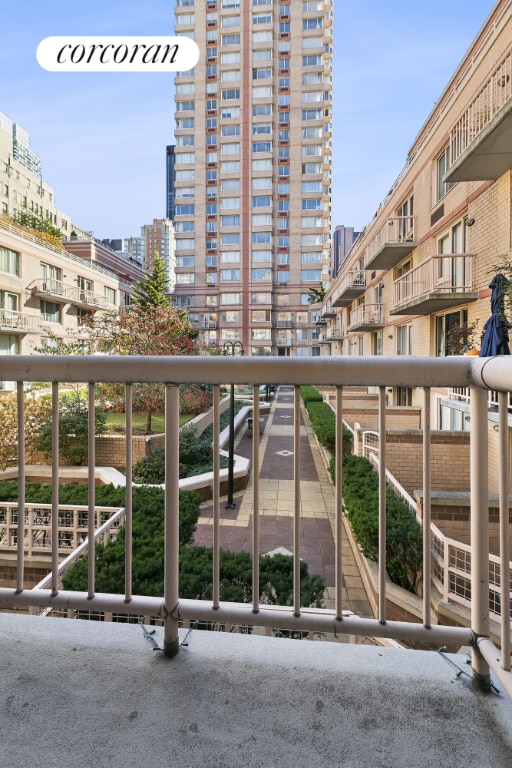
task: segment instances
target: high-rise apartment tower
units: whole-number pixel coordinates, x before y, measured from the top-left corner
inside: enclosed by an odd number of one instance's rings
[[[175,33],[194,37],[202,56],[193,71],[176,73],[175,152],[176,304],[188,310],[191,321],[203,330],[206,342],[222,346],[225,342],[241,341],[246,354],[319,355],[318,311],[310,302],[310,288],[319,288],[329,275],[331,211],[332,0],[280,3],[269,0],[177,0]]]

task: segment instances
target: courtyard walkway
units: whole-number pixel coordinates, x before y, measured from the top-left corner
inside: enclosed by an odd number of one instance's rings
[[[293,478],[293,387],[281,386],[277,391],[269,414],[261,421],[260,457],[260,549],[263,554],[281,548],[293,552],[294,483]],[[302,506],[300,555],[308,564],[310,573],[324,576],[327,586],[326,607],[334,607],[335,565],[334,529],[335,525],[335,503],[334,490],[327,475],[312,428],[306,424],[301,413],[301,498]],[[220,541],[221,547],[235,551],[252,551],[252,515],[253,509],[252,480],[244,491],[234,494],[235,510],[225,509],[225,500],[221,500],[221,520]],[[360,574],[349,543],[345,537],[342,552],[344,577],[343,608],[363,617],[373,617]],[[202,507],[194,544],[211,547],[213,543],[213,510],[211,502],[205,502]],[[250,459],[252,455],[252,439],[245,425],[235,444],[235,453]]]

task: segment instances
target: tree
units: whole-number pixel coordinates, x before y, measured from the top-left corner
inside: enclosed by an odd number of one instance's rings
[[[327,292],[325,288],[321,287],[322,288],[310,288],[309,291],[310,292],[309,301],[311,304],[322,303],[324,299]]]
[[[88,402],[80,396],[80,392],[74,390],[63,397],[59,403],[59,456],[73,465],[82,465],[88,455],[88,438],[89,428],[88,419],[89,413]],[[52,439],[53,423],[51,407],[47,407],[46,418],[42,419],[39,425],[38,434],[34,439],[35,447],[43,452],[48,459],[52,454]],[[100,408],[96,406],[95,413],[95,427],[96,435],[103,434],[106,426],[106,416]]]
[[[153,261],[152,270],[145,273],[146,277],[146,282],[137,282],[133,288],[133,302],[139,309],[144,311],[160,306],[170,306],[171,302],[168,296],[169,290],[167,273],[164,261],[159,253],[157,252]]]
[[[0,398],[0,470],[17,463],[19,447],[18,430],[18,415],[17,396],[13,393]],[[25,395],[24,401],[25,413],[24,425],[25,435],[25,446],[28,454],[34,448],[40,425],[51,413],[51,405],[47,398]]]
[[[87,354],[93,352],[101,352],[113,355],[181,355],[193,355],[197,353],[197,334],[187,317],[187,313],[167,304],[148,305],[145,309],[136,304],[131,308],[117,312],[98,312],[90,315],[68,340],[56,340],[51,346],[38,348],[36,352],[50,354]],[[157,384],[135,384],[133,388],[133,405],[135,412],[147,414],[146,435],[151,433],[152,414],[164,412],[165,402],[165,386]],[[97,388],[103,408],[121,412],[125,411],[125,387],[121,384],[104,383]]]

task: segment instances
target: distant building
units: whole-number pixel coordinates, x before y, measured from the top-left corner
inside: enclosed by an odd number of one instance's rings
[[[174,222],[175,210],[175,145],[170,145],[166,147],[166,218]]]
[[[333,234],[333,247],[331,269],[332,277],[336,277],[339,270],[355,241],[360,233],[354,231],[353,227],[346,227],[343,225],[337,225]]]
[[[70,217],[56,208],[53,188],[43,180],[41,172],[41,162],[38,156],[31,150],[28,132],[14,122],[5,114],[0,112],[0,214],[14,215],[19,211],[25,210],[39,217],[50,220],[53,226],[58,227],[65,237],[69,237],[73,227]]]
[[[154,219],[152,224],[146,224],[141,227],[142,253],[143,264],[146,271],[151,271],[154,259],[157,252],[161,256],[167,268],[169,283],[169,292],[173,293],[176,280],[175,274],[176,264],[176,252],[175,233],[173,223],[168,219]]]
[[[188,310],[190,319],[202,329],[204,341],[209,345],[241,340],[247,355],[320,356],[318,309],[311,304],[311,290],[328,284],[331,252],[332,60],[333,0],[296,3],[273,0],[242,3],[232,0],[221,3],[196,3],[192,11],[187,1],[175,5],[175,33],[193,36],[204,54],[193,69],[175,75],[175,217],[177,255],[175,304]]]

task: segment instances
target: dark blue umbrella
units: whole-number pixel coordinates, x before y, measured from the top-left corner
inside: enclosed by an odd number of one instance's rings
[[[480,356],[485,357],[500,355],[510,355],[509,340],[508,329],[511,327],[505,317],[504,310],[504,298],[510,282],[504,275],[500,273],[493,278],[489,286],[492,290],[491,301],[491,316],[485,324],[483,328],[484,333],[481,346]]]

